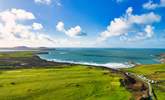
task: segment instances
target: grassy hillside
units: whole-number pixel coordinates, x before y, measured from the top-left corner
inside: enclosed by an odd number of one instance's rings
[[[36,55],[37,52],[27,51],[20,51],[18,52],[12,52],[4,53],[0,53],[0,69],[14,69],[23,68],[42,67],[49,67],[47,66],[51,67],[60,65],[60,66],[64,65],[64,66],[69,64],[62,64],[53,62],[49,62],[41,59],[37,56]]]
[[[130,97],[131,99],[131,93],[126,90],[125,88],[120,86],[120,82],[119,81],[122,77],[118,74],[110,72],[107,70],[100,69],[83,66],[76,66],[76,65],[72,67],[59,68],[55,68],[43,69],[45,68],[37,69],[21,69],[5,71],[1,71],[0,74],[0,100],[52,100],[53,97],[56,100],[129,100]]]
[[[60,100],[124,100],[122,99],[128,100],[132,97],[132,93],[131,93],[123,87],[120,83],[120,79],[123,79],[123,75],[122,77],[121,74],[115,72],[111,72],[110,70],[79,65],[59,64],[60,63],[49,62],[42,60],[37,57],[34,52],[14,52],[12,53],[0,53],[0,100],[53,100],[51,99]]]
[[[9,52],[5,53],[0,53],[0,58],[19,58],[17,57],[21,58],[24,57],[22,58],[28,57],[29,58],[33,56],[34,52],[30,51],[25,51],[27,52],[23,51],[19,51],[21,52],[11,52],[7,53]]]
[[[153,65],[141,65],[136,67],[125,69],[123,70],[126,71],[138,74],[139,75],[143,75],[149,79],[157,81],[157,83],[153,84],[152,83],[154,90],[154,91],[158,100],[165,100],[165,64],[157,64]]]

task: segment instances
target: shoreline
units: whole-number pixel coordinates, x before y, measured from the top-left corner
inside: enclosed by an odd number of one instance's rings
[[[51,60],[45,59],[39,56],[39,54],[48,54],[48,53],[47,51],[37,50],[35,51],[21,51],[5,52],[0,52],[0,53],[4,54],[2,53],[7,53],[11,54],[9,53],[24,52],[31,52],[33,53],[33,57],[31,57],[38,61],[44,62],[50,66],[50,67],[56,65],[78,65],[87,66],[100,67],[112,69],[116,69],[119,70],[125,68],[131,68],[141,65],[156,65],[157,63],[155,64],[143,64],[129,63],[131,64],[127,63],[123,64],[125,63],[110,63],[100,64],[96,63],[80,62],[69,61],[55,60]],[[12,59],[6,59],[3,61],[9,60],[9,61]],[[21,66],[25,66],[23,63]],[[0,62],[2,59],[3,58],[0,58]],[[163,58],[165,55],[164,53]],[[160,63],[162,62],[158,63],[159,64],[162,64]],[[15,59],[18,60],[20,59]],[[116,67],[111,67],[114,66]],[[42,68],[42,65],[41,66]],[[109,66],[110,65],[112,66]]]
[[[43,57],[39,55],[46,54],[50,53],[46,50],[48,49],[41,50],[37,49],[35,50],[27,50],[13,51],[9,51],[8,50],[7,53],[11,52],[9,53],[20,52],[27,52],[31,51],[35,53],[35,57],[36,56],[43,60],[56,63],[57,64],[64,64],[79,65],[84,65],[91,66],[100,67],[98,66],[103,67],[105,67],[115,69],[130,68],[131,68],[141,65],[153,65],[151,64],[144,64],[136,63],[131,61],[120,63],[111,62],[107,63],[109,62],[105,63],[101,63],[87,62],[69,61],[70,60],[66,61],[68,60],[64,61],[66,60],[52,59],[53,60],[49,59],[51,60],[45,58],[41,58]],[[161,57],[162,55],[163,54],[159,55],[159,57],[163,58],[162,59],[158,59],[159,61],[159,63],[155,63],[155,64],[159,64],[164,63],[165,59],[162,57]],[[3,51],[4,52],[0,52],[1,53],[2,53],[6,52],[6,51]]]
[[[55,60],[51,60],[45,59],[40,57],[40,59],[42,59],[47,61],[56,62],[54,63],[59,63],[63,64],[64,63],[76,65],[84,65],[91,66],[100,67],[98,66],[103,67],[115,69],[126,68],[130,68],[135,66],[137,66],[133,64],[121,63],[109,63],[101,64],[95,63],[81,62],[67,61],[57,60],[53,59]]]

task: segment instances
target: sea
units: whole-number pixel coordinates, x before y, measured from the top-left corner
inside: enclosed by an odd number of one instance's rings
[[[165,53],[165,49],[137,49],[129,48],[131,49],[125,48],[55,48],[57,49],[51,49],[46,51],[49,53],[44,53],[37,55],[41,58],[49,61],[53,61],[57,62],[66,63],[81,64],[88,65],[101,66],[111,68],[127,68],[132,67],[138,64],[156,64],[161,63],[158,56],[159,55],[163,53]]]

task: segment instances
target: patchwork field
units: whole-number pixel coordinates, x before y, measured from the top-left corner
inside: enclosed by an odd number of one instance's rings
[[[22,69],[3,71],[0,72],[0,100],[52,100],[53,97],[56,100],[128,100],[132,97],[131,93],[127,91],[124,87],[120,86],[120,82],[119,81],[122,77],[118,74],[113,73],[106,70],[95,68],[88,67],[84,66],[73,66],[71,67],[62,68],[36,69]]]

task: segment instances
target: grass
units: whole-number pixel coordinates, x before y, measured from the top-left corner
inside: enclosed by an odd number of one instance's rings
[[[154,65],[142,65],[131,68],[125,69],[123,70],[130,72],[143,75],[153,80],[159,80],[157,81],[161,80],[165,80],[165,64],[156,64]]]
[[[120,86],[120,82],[118,81],[123,77],[119,74],[110,72],[109,70],[101,69],[97,68],[93,68],[85,66],[81,66],[75,65],[76,66],[61,68],[55,68],[43,69],[45,68],[37,69],[18,69],[14,70],[2,71],[0,73],[0,100],[53,100],[51,99],[60,100],[128,100],[132,97],[131,93],[127,91],[124,87]]]
[[[34,55],[34,52],[28,51],[22,51],[18,52],[10,52],[0,53],[0,66],[1,70],[3,68],[12,68],[16,66],[12,66],[17,64],[19,63],[22,63],[22,59],[26,58],[27,59],[32,59]]]
[[[4,53],[0,53],[0,70],[5,69],[14,69],[23,68],[42,67],[52,66],[53,68],[53,66],[62,65],[62,64],[57,63],[53,62],[49,62],[41,59],[37,56],[36,57],[36,53],[40,52],[38,51],[20,51],[18,52],[12,52]]]
[[[151,79],[159,82],[155,84],[153,84],[153,88],[156,95],[158,99],[159,100],[165,100],[165,64],[156,64],[154,65],[142,65],[131,68],[126,69],[122,69],[125,71],[134,73],[139,75],[143,75],[149,79]]]
[[[29,58],[33,56],[34,54],[34,52],[30,51],[18,51],[20,52],[16,52],[4,53],[0,53],[0,58],[19,58],[24,57],[22,58],[26,57],[30,57]]]

